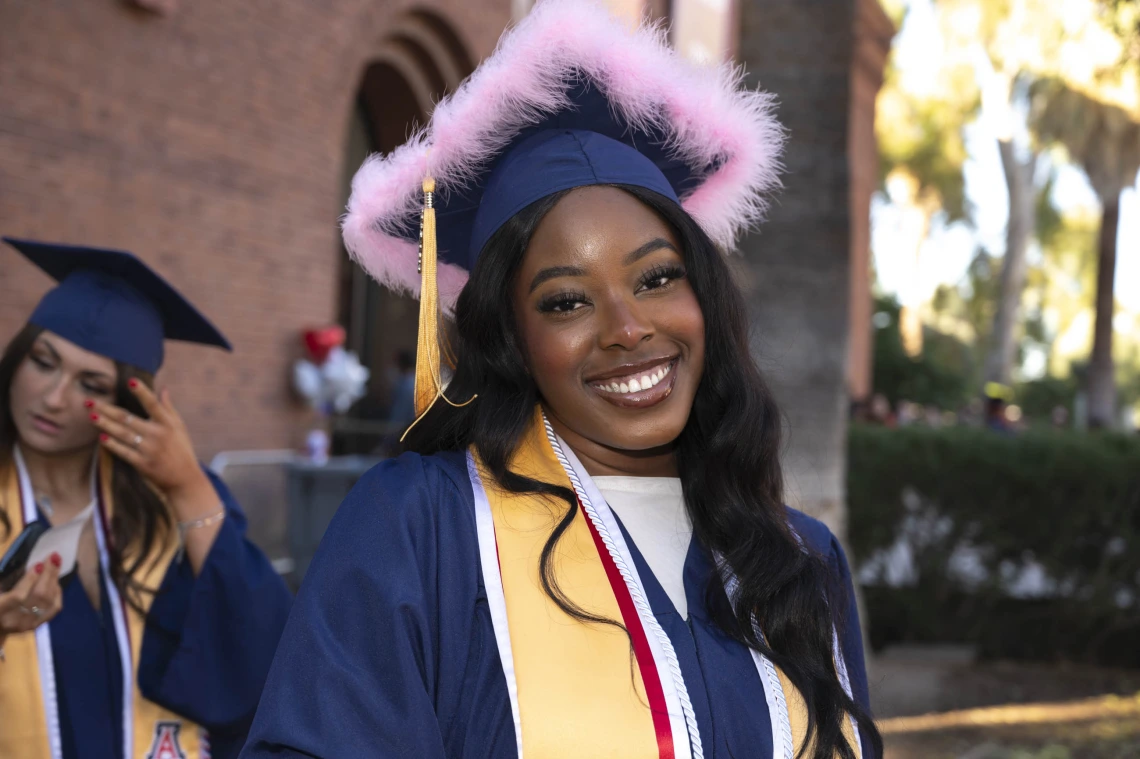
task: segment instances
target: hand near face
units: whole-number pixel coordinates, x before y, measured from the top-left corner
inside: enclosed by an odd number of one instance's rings
[[[163,390],[160,398],[142,382],[132,379],[128,384],[131,391],[148,414],[149,419],[144,419],[132,414],[126,409],[100,401],[88,401],[92,421],[101,432],[100,443],[110,452],[134,467],[168,497],[200,487],[205,477],[198,463],[189,434],[181,417],[171,402],[168,390]]]

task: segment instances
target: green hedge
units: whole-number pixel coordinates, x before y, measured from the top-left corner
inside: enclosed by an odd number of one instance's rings
[[[855,425],[850,429],[848,478],[849,534],[855,568],[871,572],[872,558],[902,541],[910,547],[914,570],[904,587],[890,587],[880,581],[865,584],[872,643],[876,647],[895,641],[971,642],[989,656],[1044,659],[1060,658],[1140,666],[1140,437],[1043,432],[1012,437],[972,428],[929,429],[920,427],[893,429]],[[1051,593],[1027,598],[1011,592],[1008,577],[1034,565],[1055,583]],[[953,570],[964,555],[971,557],[971,574]]]

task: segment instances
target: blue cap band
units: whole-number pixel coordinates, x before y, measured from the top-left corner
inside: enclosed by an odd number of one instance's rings
[[[635,148],[595,132],[576,129],[541,131],[520,143],[504,156],[487,179],[482,202],[475,216],[468,252],[471,262],[475,261],[488,240],[503,224],[532,203],[557,192],[583,186],[618,184],[630,185],[652,190],[679,203],[674,189],[655,163]]]

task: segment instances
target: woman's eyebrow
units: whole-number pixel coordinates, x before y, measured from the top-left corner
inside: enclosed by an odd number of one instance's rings
[[[58,352],[51,343],[51,342],[46,339],[42,338],[35,344],[35,347],[39,347],[49,352],[52,359],[58,362],[62,360]]]
[[[41,339],[36,343],[36,347],[40,347],[49,352],[54,361],[61,362],[62,360],[58,352],[48,340]],[[114,377],[104,372],[91,370],[83,370],[80,374],[86,378],[99,379],[105,379],[109,381],[114,381]]]
[[[532,280],[528,292],[532,292],[541,284],[551,279],[564,276],[584,276],[585,272],[583,268],[570,266],[557,266],[543,269],[538,272]]]
[[[655,238],[627,254],[622,261],[622,265],[629,266],[652,252],[662,249],[667,249],[679,254],[679,252],[673,244],[662,238]]]
[[[663,238],[656,238],[649,241],[627,254],[622,261],[622,266],[628,266],[653,252],[663,249],[667,249],[679,254],[675,246]],[[528,292],[533,292],[538,286],[551,279],[563,276],[585,276],[585,271],[579,267],[565,266],[542,268],[532,280]]]

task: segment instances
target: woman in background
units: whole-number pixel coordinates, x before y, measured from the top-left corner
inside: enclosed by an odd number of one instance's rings
[[[167,283],[130,253],[4,238],[8,243],[60,283],[45,296],[0,357],[0,551],[5,550],[27,525],[40,520],[71,535],[66,547],[36,562],[12,590],[0,596],[0,755],[8,759],[205,759],[237,756],[250,722],[291,600],[285,587],[261,552],[244,537],[245,517],[222,482],[198,464],[188,432],[168,393],[154,391],[154,376],[162,362],[164,338],[230,347],[223,336]]]

